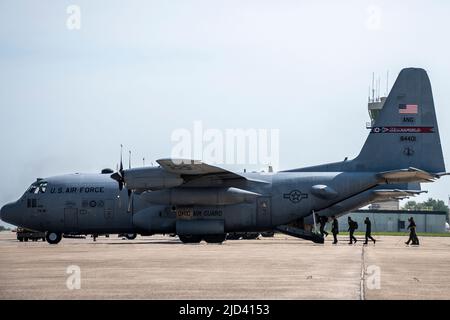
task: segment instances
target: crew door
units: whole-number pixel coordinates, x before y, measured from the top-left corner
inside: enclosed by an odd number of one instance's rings
[[[77,232],[78,230],[78,209],[76,208],[65,208],[64,211],[64,224],[66,232],[70,233],[73,232]]]
[[[257,198],[257,226],[258,228],[262,228],[271,227],[272,222],[271,215],[271,204],[270,197],[261,197]]]
[[[113,220],[114,214],[114,201],[109,199],[104,201],[104,215],[105,219],[107,222]]]

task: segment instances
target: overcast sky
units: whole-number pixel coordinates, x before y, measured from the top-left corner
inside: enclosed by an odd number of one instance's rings
[[[280,129],[279,170],[340,160],[357,155],[367,136],[367,94],[373,71],[381,76],[382,94],[386,88],[385,75],[389,69],[391,85],[403,67],[422,67],[428,71],[432,83],[447,171],[450,166],[450,113],[449,107],[450,45],[448,41],[450,2],[446,1],[254,1],[239,0],[189,1],[41,1],[0,0],[0,163],[2,182],[0,186],[0,205],[18,198],[36,178],[74,172],[98,172],[105,167],[116,167],[121,143],[134,152],[134,166],[141,165],[143,156],[149,162],[169,156],[174,145],[170,134],[181,127],[191,131],[196,120],[202,121],[204,127],[223,130],[227,128]],[[450,189],[450,176],[436,183],[424,185],[430,192],[417,200],[433,197],[447,200]],[[77,5],[81,12],[80,29],[71,30],[67,27],[68,5]]]

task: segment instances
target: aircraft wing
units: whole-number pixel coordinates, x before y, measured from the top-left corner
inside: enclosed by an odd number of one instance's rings
[[[240,187],[250,181],[260,183],[268,183],[267,181],[254,179],[232,172],[228,170],[207,164],[197,160],[179,159],[160,159],[156,161],[161,167],[149,167],[129,169],[113,174],[111,177],[119,182],[119,185],[124,184],[130,189],[141,192],[148,190],[159,190],[169,188],[182,186],[191,187]]]
[[[184,159],[173,159],[167,158],[165,159],[160,159],[156,161],[162,168],[168,172],[180,175],[209,175],[213,174],[218,175],[225,175],[231,178],[245,178],[242,176],[227,170],[204,163],[198,160]]]
[[[179,176],[187,183],[195,180],[196,182],[206,186],[216,186],[221,184],[225,181],[231,182],[229,180],[242,181],[250,180],[243,176],[225,169],[207,164],[199,160],[183,159],[172,159],[169,158],[165,159],[160,159],[156,161],[164,170],[172,174],[175,174]]]
[[[440,175],[436,175],[419,169],[410,167],[411,168],[382,172],[377,175],[381,179],[386,181],[386,183],[396,183],[419,182],[433,182],[440,177]]]

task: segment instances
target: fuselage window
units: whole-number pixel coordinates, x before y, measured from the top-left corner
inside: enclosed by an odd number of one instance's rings
[[[33,194],[41,194],[46,192],[47,186],[47,182],[43,181],[38,182],[34,183],[33,183],[28,190],[28,193]]]
[[[39,193],[45,193],[47,188],[47,182],[42,182],[41,184],[40,182],[39,189]]]

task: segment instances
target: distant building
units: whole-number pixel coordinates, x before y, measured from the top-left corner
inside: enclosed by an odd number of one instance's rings
[[[368,107],[369,115],[371,119],[370,127],[371,126],[372,126],[380,113],[384,106],[384,104],[387,98],[385,97],[380,97],[378,98],[369,98]]]
[[[399,200],[388,200],[390,201],[385,201],[373,203],[368,207],[370,211],[371,210],[385,210],[396,211],[400,210],[400,204]]]
[[[357,210],[339,218],[339,227],[340,231],[347,231],[348,227],[347,218],[349,216],[358,223],[358,231],[365,231],[364,219],[368,216],[372,223],[372,232],[407,232],[408,222],[408,217],[413,217],[417,227],[417,232],[438,233],[442,233],[446,232],[447,213],[443,211],[419,211],[397,210]]]

